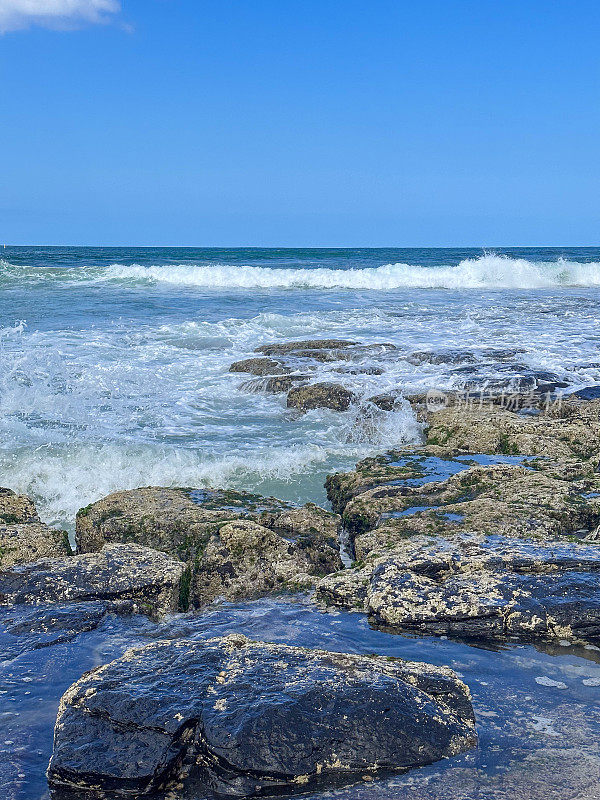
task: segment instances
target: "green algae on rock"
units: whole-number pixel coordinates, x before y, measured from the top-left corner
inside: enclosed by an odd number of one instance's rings
[[[297,508],[276,499],[245,492],[205,489],[174,489],[148,487],[115,493],[80,511],[77,517],[77,543],[82,552],[98,551],[106,542],[135,542],[164,552],[186,563],[180,599],[180,608],[201,607],[221,596],[229,600],[257,597],[268,593],[311,588],[319,577],[341,568],[338,533],[340,525],[340,517],[311,504]]]
[[[44,524],[40,520],[33,501],[27,496],[19,495],[8,489],[0,488],[0,570],[39,559],[72,555],[67,533]]]

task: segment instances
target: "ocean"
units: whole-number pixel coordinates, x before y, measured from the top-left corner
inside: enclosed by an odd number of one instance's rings
[[[0,484],[33,497],[44,521],[72,530],[77,509],[113,491],[145,485],[236,487],[300,502],[325,502],[323,479],[329,472],[352,467],[359,457],[420,439],[421,429],[408,406],[380,416],[374,426],[359,426],[356,407],[343,414],[317,410],[300,417],[285,408],[285,395],[269,395],[240,390],[244,375],[228,373],[230,362],[250,356],[256,347],[267,342],[326,337],[393,343],[398,349],[382,375],[335,373],[335,364],[322,364],[317,377],[344,382],[361,398],[390,390],[488,386],[491,382],[530,372],[553,375],[568,391],[600,383],[600,248],[416,249],[240,249],[5,247],[0,255]],[[455,353],[415,363],[412,353]],[[499,361],[498,349],[510,354]]]
[[[521,381],[554,384],[563,392],[600,384],[600,249],[326,250],[6,247],[0,262],[0,484],[33,497],[43,520],[73,532],[75,511],[113,491],[147,485],[235,487],[299,502],[326,502],[323,484],[326,474],[351,467],[363,456],[422,439],[422,428],[408,404],[369,416],[368,397],[392,390],[408,394],[426,389],[513,387]],[[597,797],[600,664],[598,647],[562,641],[526,643],[508,640],[500,645],[461,642],[454,638],[392,634],[372,627],[364,614],[320,608],[302,594],[234,603],[215,603],[201,613],[174,615],[164,620],[109,615],[97,627],[72,635],[57,616],[58,635],[39,621],[38,610],[6,609],[0,624],[0,795],[11,800],[50,800],[45,772],[51,753],[59,697],[82,673],[122,655],[128,648],[166,639],[199,640],[238,631],[260,640],[365,654],[373,653],[451,666],[470,687],[477,719],[478,749],[375,782],[303,794],[304,800],[467,800],[477,798]],[[314,378],[345,383],[358,399],[345,413],[317,409],[301,415],[286,408],[285,395],[270,395],[240,386],[251,376],[229,372],[230,364],[267,342],[323,337],[394,344],[378,370],[370,369],[368,352],[358,375],[347,371],[348,363],[321,362]]]

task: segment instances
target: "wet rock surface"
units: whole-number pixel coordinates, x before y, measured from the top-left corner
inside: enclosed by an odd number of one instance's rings
[[[346,782],[356,778],[426,764],[471,748],[475,743],[474,719],[468,689],[449,669],[410,662],[310,650],[252,641],[238,635],[198,643],[189,641],[161,642],[127,652],[122,658],[85,675],[63,695],[56,724],[54,750],[48,773],[51,787],[81,791],[109,791],[111,797],[127,796],[181,783],[197,783],[226,796],[247,797]]]
[[[528,466],[515,464],[502,464],[487,466],[471,466],[444,481],[415,486],[393,483],[366,490],[348,502],[343,511],[343,523],[356,537],[357,552],[361,555],[375,547],[376,538],[371,537],[367,545],[361,535],[372,530],[396,531],[398,537],[415,533],[438,533],[453,525],[461,529],[489,534],[549,539],[564,536],[581,538],[592,532],[600,522],[600,475],[592,473],[588,476],[568,479],[550,463],[530,461]]]
[[[94,630],[111,614],[127,614],[135,612],[135,605],[133,601],[88,601],[84,602],[61,604],[46,604],[31,606],[0,606],[0,661],[8,661],[32,650],[50,647],[72,641],[79,634]]]
[[[279,362],[269,358],[265,357],[263,358],[252,358],[232,363],[229,369],[230,372],[235,372],[248,373],[259,376],[269,376],[286,374],[289,370]]]
[[[514,635],[595,642],[600,640],[600,548],[588,545],[553,543],[548,545],[518,541],[500,536],[467,535],[434,538],[419,535],[395,543],[389,555],[368,559],[364,566],[324,579],[318,589],[318,594],[324,601],[344,606],[365,608],[376,623],[399,629],[491,639]]]
[[[356,399],[353,393],[340,384],[326,382],[291,388],[287,396],[287,407],[302,411],[306,411],[319,408],[324,408],[336,411],[346,411]]]
[[[59,603],[95,600],[120,601],[131,601],[134,609],[144,613],[161,614],[178,609],[181,577],[184,571],[184,565],[160,552],[134,544],[121,545],[107,545],[100,552],[78,555],[67,558],[43,559],[0,572],[0,605]]]
[[[0,570],[46,557],[56,557],[70,555],[71,551],[67,533],[53,528],[41,523],[33,501],[26,496],[17,494],[8,489],[0,488]]]
[[[317,578],[341,567],[338,533],[340,518],[311,504],[299,509],[278,500],[248,493],[222,490],[169,489],[150,487],[114,494],[80,511],[77,518],[77,542],[81,551],[95,551],[106,542],[134,542],[166,553],[186,563],[182,586],[181,603],[183,608],[202,606],[220,597],[232,600],[312,586]]]
[[[398,629],[491,639],[512,636],[597,642],[599,635],[598,559],[597,534],[600,523],[600,480],[596,442],[600,404],[577,399],[554,405],[533,418],[494,408],[435,411],[429,417],[427,446],[410,453],[402,451],[360,461],[355,470],[328,477],[326,487],[333,506],[341,514],[356,560],[354,568],[321,580],[316,595],[326,602],[367,611],[374,622]],[[428,465],[436,460],[448,469],[443,480],[427,481]],[[479,453],[494,453],[486,461]]]
[[[251,379],[241,384],[239,388],[244,391],[255,392],[264,392],[268,394],[275,394],[284,393],[296,386],[305,384],[309,382],[311,376],[307,375],[284,375],[280,376]]]

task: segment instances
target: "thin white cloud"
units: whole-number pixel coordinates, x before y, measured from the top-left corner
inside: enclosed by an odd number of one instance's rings
[[[57,29],[69,29],[76,28],[82,25],[107,23],[122,10],[120,0],[0,0],[0,32],[26,29],[34,25]]]

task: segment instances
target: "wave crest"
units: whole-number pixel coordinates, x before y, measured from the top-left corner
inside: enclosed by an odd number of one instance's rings
[[[549,289],[561,287],[600,287],[600,263],[571,262],[561,259],[555,262],[535,262],[486,253],[478,258],[462,260],[457,266],[433,267],[415,266],[402,263],[383,265],[377,268],[343,269],[316,268],[310,269],[272,268],[248,266],[216,265],[212,266],[178,265],[173,266],[111,265],[103,277],[108,280],[133,281],[155,284],[165,283],[212,289],[315,289],[386,290],[418,288],[447,289]]]

